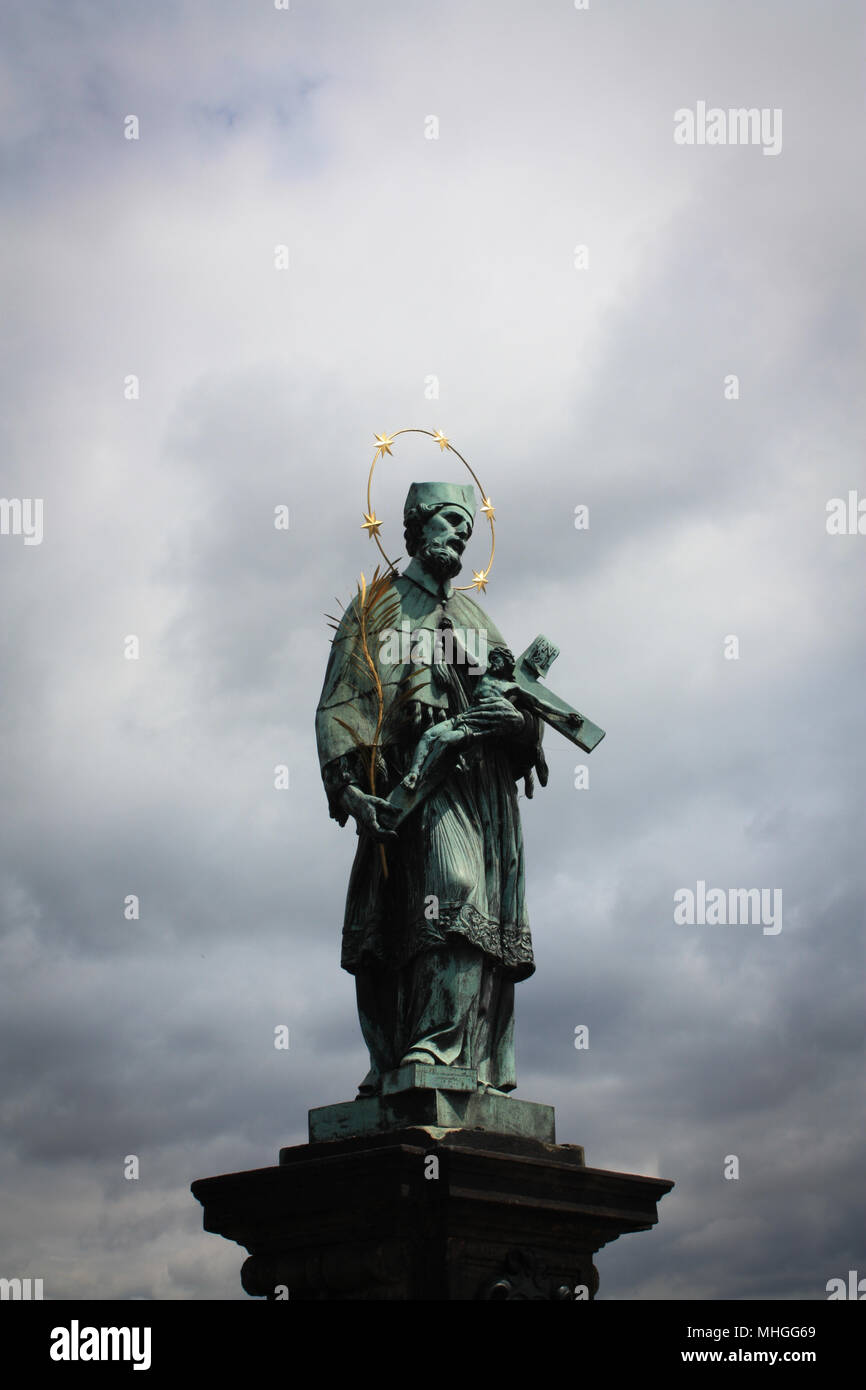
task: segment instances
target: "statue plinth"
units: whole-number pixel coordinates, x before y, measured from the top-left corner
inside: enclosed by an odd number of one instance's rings
[[[395,1125],[401,1113],[409,1117],[401,1127],[326,1139],[282,1149],[279,1166],[199,1180],[191,1189],[204,1208],[204,1229],[238,1242],[250,1252],[240,1275],[247,1294],[272,1300],[367,1301],[571,1300],[594,1297],[598,1281],[592,1256],[622,1234],[647,1230],[657,1222],[657,1203],[674,1185],[663,1179],[587,1168],[583,1148],[498,1128],[524,1110],[552,1134],[553,1109],[479,1091],[443,1090],[428,1084],[310,1112],[311,1133],[353,1123],[339,1112],[354,1111],[361,1131],[373,1105]],[[480,1122],[474,1127],[442,1125],[438,1120],[460,1109]],[[412,1120],[412,1114],[436,1117],[427,1123]]]
[[[413,1127],[483,1131],[538,1140],[548,1144],[555,1144],[554,1107],[516,1099],[489,1089],[479,1089],[476,1069],[411,1063],[382,1076],[382,1095],[314,1109],[309,1112],[309,1138],[311,1143],[383,1133],[393,1133]]]

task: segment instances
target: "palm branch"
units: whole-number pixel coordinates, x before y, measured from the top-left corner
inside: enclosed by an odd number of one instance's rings
[[[335,629],[335,635],[348,624],[353,625],[355,642],[349,654],[349,669],[358,679],[357,683],[349,682],[360,696],[369,693],[371,684],[376,696],[376,718],[372,741],[362,738],[356,729],[340,718],[336,720],[350,735],[355,745],[364,756],[371,795],[376,795],[376,773],[385,731],[391,731],[395,715],[420,687],[424,678],[413,684],[411,678],[402,677],[400,689],[386,716],[383,686],[373,653],[377,639],[387,627],[393,627],[401,611],[400,597],[392,592],[393,570],[381,574],[378,566],[368,583],[362,571],[355,600],[350,607],[344,609],[340,619],[328,614],[329,625]],[[388,876],[384,845],[379,845],[384,875]]]

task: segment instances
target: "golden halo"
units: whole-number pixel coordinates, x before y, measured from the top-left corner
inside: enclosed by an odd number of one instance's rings
[[[490,498],[486,495],[474,470],[440,430],[433,431],[417,428],[397,430],[392,434],[375,435],[377,446],[368,476],[367,491],[367,508],[362,525],[376,544],[391,571],[396,567],[386,553],[379,538],[379,531],[383,523],[376,517],[372,503],[372,480],[377,461],[386,454],[392,454],[391,445],[396,438],[405,433],[420,433],[432,438],[440,447],[440,451],[448,450],[455,454],[470,474],[482,497],[481,511],[489,521],[491,533],[491,552],[486,568],[480,571],[473,570],[474,580],[470,585],[454,586],[455,591],[474,589],[483,592],[487,583],[495,551],[494,508]]]

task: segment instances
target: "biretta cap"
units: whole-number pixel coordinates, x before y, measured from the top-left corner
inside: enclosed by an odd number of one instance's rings
[[[416,506],[421,504],[439,507],[448,505],[457,507],[466,512],[473,526],[476,512],[475,497],[475,487],[471,484],[463,484],[440,481],[413,482],[409,489],[404,507],[404,520],[409,512]]]

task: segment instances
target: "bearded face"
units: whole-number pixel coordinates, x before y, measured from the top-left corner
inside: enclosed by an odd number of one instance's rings
[[[425,569],[436,578],[440,580],[451,579],[459,573],[461,568],[461,562],[460,555],[447,543],[438,539],[423,542],[418,553],[420,561]]]
[[[462,554],[472,529],[468,516],[458,508],[448,507],[438,511],[429,518],[423,529],[421,540],[416,553],[425,570],[438,580],[450,580],[460,572],[462,561]]]

